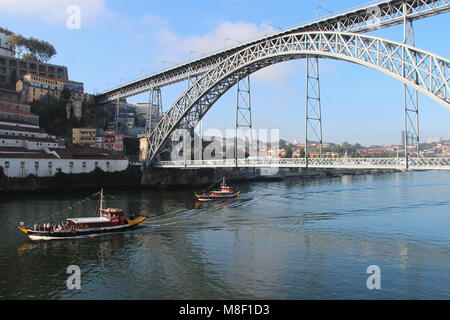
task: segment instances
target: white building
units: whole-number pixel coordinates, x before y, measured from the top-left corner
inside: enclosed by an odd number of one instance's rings
[[[96,159],[58,159],[56,156],[47,154],[22,154],[10,153],[10,154],[2,152],[0,155],[0,165],[3,169],[4,174],[9,177],[25,177],[29,175],[34,175],[40,177],[49,177],[53,176],[60,171],[67,174],[88,173],[93,171],[97,168],[99,168],[103,171],[107,172],[124,171],[128,166],[128,159],[122,159],[121,160],[115,159],[102,158]]]
[[[431,144],[432,143],[436,143],[438,144],[442,142],[441,137],[429,137],[425,139],[425,143]]]
[[[49,177],[54,175],[59,172],[68,174],[87,173],[91,172],[98,168],[106,172],[124,171],[128,166],[129,162],[125,157],[118,155],[110,155],[101,150],[94,148],[80,148],[68,149],[59,143],[55,136],[52,136],[46,133],[37,126],[28,124],[9,122],[4,120],[0,122],[0,165],[3,169],[3,173],[8,177],[25,177],[29,175],[34,175],[40,177]]]

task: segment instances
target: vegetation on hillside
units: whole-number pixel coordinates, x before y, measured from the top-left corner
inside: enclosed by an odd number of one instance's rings
[[[41,101],[36,101],[31,103],[31,112],[39,115],[39,121],[40,127],[50,134],[62,137],[70,138],[72,134],[72,128],[80,128],[84,127],[99,128],[103,128],[106,123],[107,113],[102,107],[95,105],[88,105],[83,102],[82,111],[82,117],[78,120],[71,111],[69,120],[67,116],[66,106],[69,101],[64,98],[60,100],[54,99],[48,99]]]

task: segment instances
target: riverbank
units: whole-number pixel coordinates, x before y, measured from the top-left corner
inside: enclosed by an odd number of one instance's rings
[[[224,177],[233,182],[262,181],[280,181],[289,178],[296,177],[300,179],[312,179],[324,177],[348,175],[382,174],[395,172],[399,170],[371,170],[325,169],[286,168],[263,169],[254,168],[201,168],[197,169],[157,169],[143,173],[141,183],[143,187],[160,189],[179,188],[194,188],[205,187],[218,182]]]
[[[117,188],[128,188],[139,187],[142,174],[140,168],[129,165],[127,169],[119,172],[106,172],[98,168],[89,173],[73,174],[69,174],[58,172],[55,176],[47,177],[39,177],[32,175],[23,178],[7,177],[0,166],[0,196],[6,196],[13,194],[31,193],[36,194],[42,193],[57,192],[63,193],[72,190],[97,190],[101,187],[107,187],[112,189]]]
[[[7,196],[13,194],[31,193],[35,194],[55,192],[62,193],[72,190],[97,190],[101,187],[112,189],[191,189],[207,187],[219,181],[224,177],[233,182],[266,181],[280,181],[287,178],[314,179],[324,177],[348,175],[381,174],[394,172],[397,170],[360,170],[285,168],[278,169],[240,168],[210,168],[188,169],[155,169],[148,171],[142,171],[141,167],[129,166],[126,170],[119,172],[107,172],[97,169],[91,173],[73,174],[58,173],[52,177],[37,177],[32,175],[22,178],[11,178],[4,175],[0,166],[0,196]]]

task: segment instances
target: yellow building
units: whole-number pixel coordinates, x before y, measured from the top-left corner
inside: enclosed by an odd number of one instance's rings
[[[96,129],[88,128],[73,128],[72,139],[73,144],[80,145],[82,145],[92,147],[96,147]]]
[[[45,96],[50,96],[60,98],[64,87],[64,80],[30,73],[24,75],[23,80],[19,80],[16,85],[16,91],[21,92],[23,96],[27,102],[37,101],[41,100]]]

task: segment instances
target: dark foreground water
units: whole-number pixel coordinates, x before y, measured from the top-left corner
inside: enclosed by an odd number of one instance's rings
[[[109,202],[110,206],[144,213],[152,217],[142,227],[130,232],[83,239],[31,242],[16,227],[19,221],[34,223],[87,196],[80,193],[65,195],[33,196],[11,199],[2,198],[0,205],[0,298],[5,299],[431,299],[450,299],[450,172],[416,172],[381,175],[347,176],[306,181],[292,179],[281,182],[257,182],[239,185],[243,195],[234,201],[203,204],[196,203],[190,191],[113,191],[115,200]],[[66,283],[68,265],[78,265],[81,271],[81,289],[68,290]],[[370,264],[380,267],[381,289],[369,290],[366,283],[371,274],[366,272]],[[72,216],[87,216],[96,209],[96,201],[88,201],[85,205],[74,208]]]

